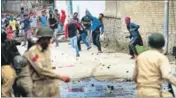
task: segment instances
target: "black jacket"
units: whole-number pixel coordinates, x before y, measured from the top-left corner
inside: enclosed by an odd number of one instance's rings
[[[0,51],[2,52],[1,57],[1,66],[6,65],[11,65],[13,61],[13,58],[18,55],[20,55],[20,54],[16,46],[16,45],[20,45],[22,43],[15,41],[17,40],[5,40],[5,41],[0,44],[2,44],[1,47],[2,50]]]
[[[71,23],[69,24],[68,25],[68,34],[69,38],[71,38],[77,35],[77,29],[78,29],[75,23]]]

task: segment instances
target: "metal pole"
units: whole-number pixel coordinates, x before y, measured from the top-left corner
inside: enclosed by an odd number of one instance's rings
[[[166,43],[165,44],[165,54],[168,54],[168,40],[169,42],[168,37],[169,39],[168,30],[168,22],[169,8],[169,1],[167,0],[165,0],[164,13],[164,34]]]
[[[73,11],[72,4],[72,0],[68,0],[67,3],[69,14],[70,18],[72,18]]]

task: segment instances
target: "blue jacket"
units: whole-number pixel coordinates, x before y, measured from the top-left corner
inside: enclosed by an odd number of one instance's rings
[[[88,10],[88,17],[91,19],[92,23],[91,30],[94,31],[97,29],[101,28],[101,31],[103,34],[104,30],[104,24],[102,22],[101,23],[99,19],[91,15],[91,14]]]
[[[140,39],[140,35],[138,29],[139,29],[139,25],[134,24],[136,23],[131,22],[128,26],[127,24],[127,28],[130,33],[130,39],[131,37],[133,41],[138,40]]]

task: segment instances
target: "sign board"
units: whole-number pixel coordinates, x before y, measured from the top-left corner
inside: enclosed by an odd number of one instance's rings
[[[70,83],[63,85],[60,86],[60,91],[61,95],[63,98],[74,97],[123,97],[136,98],[136,87],[135,83],[131,82],[120,82],[113,80],[100,81],[93,78],[90,78],[86,79],[78,81],[74,81]]]

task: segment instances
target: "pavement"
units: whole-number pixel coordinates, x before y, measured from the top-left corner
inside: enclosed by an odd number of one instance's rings
[[[134,60],[128,59],[131,57],[127,54],[121,53],[107,53],[105,48],[104,51],[104,53],[98,54],[97,48],[93,46],[90,50],[87,50],[84,44],[82,44],[82,50],[80,53],[80,57],[76,57],[76,55],[74,49],[67,43],[61,43],[60,42],[59,47],[55,47],[55,44],[51,45],[51,57],[53,65],[54,66],[56,67],[55,72],[62,75],[66,75],[70,77],[71,77],[72,80],[78,80],[82,78],[91,77],[93,76],[97,78],[98,79],[120,78],[121,79],[131,79],[132,77],[134,66]],[[26,47],[18,46],[19,51],[20,51],[22,55],[26,49]]]
[[[105,91],[104,93],[100,93],[103,91],[94,91],[94,89],[100,86],[101,86],[103,90],[106,90],[108,85],[111,84],[116,90],[112,92],[114,93],[112,94],[117,94],[119,93],[121,95],[112,95],[115,96],[121,96],[119,97],[126,96],[132,96],[135,98],[135,85],[130,82],[128,84],[127,80],[131,81],[133,75],[133,71],[135,63],[135,60],[131,60],[129,55],[128,54],[120,53],[111,53],[107,52],[107,49],[102,48],[103,52],[104,53],[98,54],[97,53],[97,48],[93,46],[90,50],[87,50],[84,44],[82,44],[82,50],[80,53],[80,57],[76,57],[75,51],[74,50],[69,43],[65,42],[59,44],[59,47],[55,47],[54,43],[51,46],[51,54],[52,64],[55,68],[54,71],[59,74],[68,76],[71,78],[71,82],[67,84],[61,81],[58,81],[60,89],[60,92],[63,97],[77,97],[82,96],[86,97],[95,96],[104,96],[108,97],[112,93],[105,94],[109,91]],[[78,89],[82,88],[87,91],[74,92],[70,92],[67,90],[71,88],[78,90]],[[17,47],[22,55],[25,51],[27,47],[19,46]],[[120,93],[121,92],[117,90],[123,89],[122,88],[126,91],[124,91]],[[92,84],[96,86],[92,88],[90,85]],[[125,92],[130,92],[134,92],[132,93],[126,94]],[[112,81],[116,81],[114,85]],[[171,65],[175,66],[175,63]],[[103,81],[108,81],[104,83]],[[175,68],[173,68],[173,72]],[[91,80],[93,79],[94,81]]]

